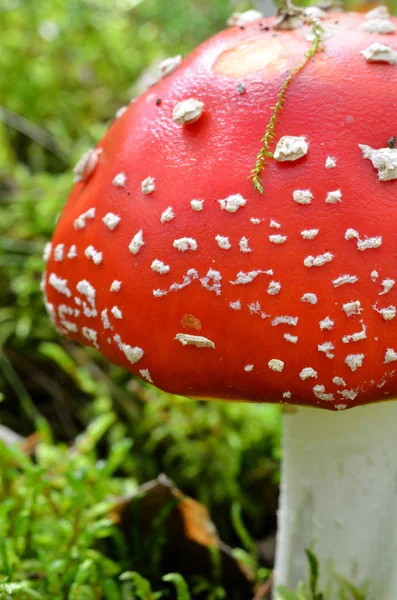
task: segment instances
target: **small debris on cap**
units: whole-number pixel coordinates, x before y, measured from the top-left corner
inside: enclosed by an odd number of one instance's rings
[[[302,380],[304,381],[309,378],[317,378],[318,374],[317,373],[314,369],[310,367],[303,368],[299,375]]]
[[[97,165],[99,156],[102,152],[101,148],[96,149],[91,149],[84,153],[82,157],[78,161],[73,169],[74,179],[75,183],[81,182],[87,180],[89,176],[93,173]]]
[[[268,363],[269,368],[274,371],[278,372],[282,372],[284,368],[284,363],[282,360],[276,359],[271,359]]]
[[[207,338],[203,336],[198,336],[189,334],[179,333],[173,338],[177,340],[184,346],[191,345],[195,346],[199,348],[215,348],[214,342]]]
[[[396,32],[396,28],[393,22],[387,19],[383,18],[371,18],[361,23],[360,28],[363,31],[376,34],[393,34]]]
[[[310,204],[312,200],[313,196],[312,192],[309,190],[295,190],[293,193],[293,198],[296,203],[304,205]]]
[[[172,114],[172,118],[174,122],[180,125],[190,124],[198,120],[202,115],[204,108],[204,103],[200,101],[193,98],[189,98],[189,99],[179,102],[174,106]]]
[[[155,181],[154,177],[149,176],[144,180],[142,181],[141,185],[141,189],[142,193],[147,195],[152,193],[155,189]]]
[[[256,21],[263,18],[263,14],[257,10],[252,9],[244,12],[235,12],[229,17],[227,21],[227,25],[234,26],[243,27],[248,24]]]
[[[278,142],[274,154],[274,159],[281,162],[288,161],[294,161],[306,155],[308,151],[309,145],[304,136],[283,136]]]
[[[382,181],[387,181],[397,179],[397,148],[386,148],[374,149],[366,145],[358,144],[361,150],[365,159],[369,159],[372,163],[374,167],[378,172],[378,178]]]
[[[126,176],[124,172],[119,172],[114,178],[112,182],[115,187],[124,187],[126,183]]]
[[[171,73],[181,64],[182,60],[182,56],[180,55],[175,55],[177,56],[167,58],[160,62],[158,66],[160,77],[164,77],[170,74]]]
[[[325,168],[329,169],[331,168],[335,168],[336,166],[336,159],[330,156],[326,157]]]
[[[244,84],[242,83],[238,83],[237,86],[237,93],[241,95],[244,94],[244,93],[246,89]]]
[[[203,210],[203,208],[204,200],[200,199],[192,199],[190,203],[193,210],[197,212],[199,212]]]
[[[362,56],[369,62],[383,62],[388,63],[393,65],[397,64],[397,52],[393,49],[387,45],[376,42],[361,52]]]

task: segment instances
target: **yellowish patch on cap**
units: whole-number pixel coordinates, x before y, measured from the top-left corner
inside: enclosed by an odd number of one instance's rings
[[[242,43],[234,48],[224,51],[217,60],[214,66],[214,71],[232,78],[239,78],[264,69],[269,66],[285,66],[287,57],[283,57],[285,49],[278,39],[274,38],[265,39],[255,40]]]

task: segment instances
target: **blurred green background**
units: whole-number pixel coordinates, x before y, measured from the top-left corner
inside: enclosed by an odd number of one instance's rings
[[[162,394],[107,363],[92,349],[84,349],[58,337],[45,314],[41,293],[42,251],[72,185],[71,169],[83,152],[97,143],[118,110],[153,80],[157,63],[168,56],[186,53],[211,34],[223,28],[231,12],[252,7],[248,3],[225,0],[0,0],[0,423],[25,437],[39,430],[41,442],[27,462],[19,454],[11,455],[3,443],[0,453],[0,598],[9,598],[2,584],[23,580],[27,586],[12,597],[69,598],[118,598],[121,590],[100,585],[96,595],[89,595],[95,587],[71,596],[77,579],[96,581],[90,566],[81,576],[79,565],[98,560],[85,554],[91,543],[83,542],[59,551],[34,525],[35,514],[29,499],[33,531],[26,526],[27,479],[42,484],[44,472],[50,484],[43,497],[54,492],[52,476],[60,477],[63,482],[52,501],[59,504],[47,526],[57,528],[63,518],[66,524],[77,501],[96,506],[111,492],[120,495],[164,471],[183,491],[208,506],[222,539],[233,546],[241,545],[264,566],[271,566],[277,492],[280,427],[280,417],[277,407],[194,401]],[[114,466],[106,477],[116,476],[83,500],[68,470],[88,473],[94,482],[98,476],[97,461],[113,458]],[[128,561],[113,570],[98,561],[110,582],[124,569],[136,569],[157,583],[151,559],[116,552],[108,546],[102,555]],[[32,574],[59,560],[57,568],[69,575],[56,588],[42,582],[31,584]],[[12,543],[21,510],[25,512],[23,533],[38,544]],[[225,597],[213,582],[193,592],[194,597],[210,598]],[[231,519],[231,506],[240,507],[249,533],[245,535],[238,517]],[[65,513],[61,486],[75,498]],[[77,437],[79,452],[71,458],[66,449]],[[271,13],[274,8],[270,3],[257,1],[255,7]],[[348,6],[360,10],[372,8],[373,4],[355,2]],[[42,596],[29,595],[30,585]],[[56,576],[46,570],[42,580]],[[92,514],[87,523],[98,524]],[[66,533],[56,530],[59,541]]]

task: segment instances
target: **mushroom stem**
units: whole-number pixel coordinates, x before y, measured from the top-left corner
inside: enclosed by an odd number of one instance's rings
[[[284,414],[283,459],[275,575],[276,586],[284,585],[294,589],[300,580],[308,580],[307,562],[304,550],[309,547],[319,559],[321,590],[338,574],[358,587],[366,583],[366,600],[395,600],[397,593],[397,441],[396,433],[397,402],[385,402],[380,405],[368,405],[337,413],[305,407]],[[328,597],[334,600],[337,596],[335,591]]]

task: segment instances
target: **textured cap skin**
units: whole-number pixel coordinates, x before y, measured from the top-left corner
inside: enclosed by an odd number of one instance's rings
[[[376,41],[397,49],[397,34],[368,33],[362,29],[363,15],[329,13],[323,23],[328,32],[323,48],[291,83],[277,127],[273,150],[284,135],[305,138],[309,151],[295,161],[281,162],[270,159],[262,175],[263,195],[255,191],[249,177],[282,82],[310,48],[308,25],[291,31],[273,31],[273,19],[264,19],[240,28],[234,26],[205,42],[170,73],[127,108],[99,143],[96,163],[74,187],[54,233],[44,283],[47,307],[59,331],[75,340],[98,347],[107,358],[168,391],[189,396],[313,405],[334,410],[392,398],[397,393],[397,284],[397,179],[381,181],[375,168],[358,144],[381,150],[397,131],[396,111],[397,65],[366,61],[361,52]],[[201,115],[194,123],[176,124],[171,116],[176,103],[192,98],[205,104]]]

